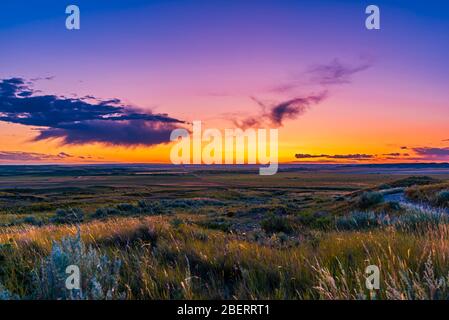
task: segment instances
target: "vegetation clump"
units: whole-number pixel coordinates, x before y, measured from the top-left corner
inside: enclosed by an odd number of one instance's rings
[[[449,183],[442,183],[440,184],[435,184],[423,186],[416,186],[406,189],[405,194],[407,198],[411,201],[418,203],[425,204],[437,207],[449,208]]]
[[[438,205],[446,207],[449,207],[449,190],[443,190],[439,192],[436,197],[436,201]]]
[[[53,223],[58,224],[74,224],[82,222],[84,219],[85,214],[84,213],[81,209],[77,208],[72,208],[68,209],[60,209],[56,210],[56,214],[49,220]]]
[[[293,232],[294,230],[293,222],[286,217],[270,214],[266,219],[262,220],[260,224],[262,228],[265,232],[269,234],[278,233],[283,232],[281,233],[289,234]]]
[[[369,191],[371,192],[364,192],[359,198],[357,202],[359,207],[362,209],[366,209],[379,204],[383,202],[384,201],[384,197],[382,193],[374,191]]]

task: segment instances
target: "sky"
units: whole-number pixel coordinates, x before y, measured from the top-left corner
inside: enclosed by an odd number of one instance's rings
[[[185,0],[71,1],[30,0],[0,2],[0,163],[166,163],[170,161],[170,132],[177,128],[191,128],[192,121],[202,121],[204,128],[277,128],[279,132],[279,161],[284,162],[358,163],[397,162],[449,162],[449,64],[447,57],[449,46],[449,5],[448,1],[341,1],[233,0],[193,1]],[[81,14],[81,30],[66,30],[67,4],[78,4]],[[365,7],[375,3],[380,9],[380,30],[367,30]]]

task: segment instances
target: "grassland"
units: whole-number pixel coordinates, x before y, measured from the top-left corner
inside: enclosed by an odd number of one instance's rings
[[[20,170],[0,167],[0,298],[11,299],[337,299],[449,299],[449,218],[447,197],[449,174],[429,172],[424,176],[404,173],[327,170],[285,170],[272,177],[259,176],[253,172],[214,170],[147,170],[143,167],[131,168],[25,167]],[[69,292],[65,287],[65,268],[71,264],[80,265],[82,277],[82,290]],[[375,264],[381,269],[380,290],[369,291],[365,285],[365,267]]]

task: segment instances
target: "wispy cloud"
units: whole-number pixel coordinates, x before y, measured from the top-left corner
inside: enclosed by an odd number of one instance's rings
[[[166,114],[154,114],[150,112],[143,112],[134,107],[123,105],[119,99],[102,100],[92,96],[88,96],[80,98],[69,98],[53,95],[38,95],[24,79],[18,78],[0,80],[0,121],[36,127],[39,133],[34,140],[59,139],[64,144],[82,144],[99,142],[104,144],[130,146],[139,145],[153,145],[168,142],[171,131],[179,125],[185,122],[171,117]]]
[[[376,158],[376,155],[368,154],[334,154],[336,155],[322,154],[315,155],[311,154],[297,154],[294,156],[298,159],[315,159],[319,158],[328,159],[340,159],[361,160],[367,160]]]
[[[295,119],[306,112],[308,108],[321,102],[327,97],[327,92],[325,91],[318,94],[313,94],[306,96],[298,97],[274,104],[265,103],[253,97],[252,98],[261,108],[261,114],[257,116],[252,116],[240,119],[234,119],[233,121],[235,125],[241,128],[255,127],[265,125],[277,127],[283,126],[285,120],[289,119],[290,120]]]
[[[442,148],[434,147],[417,147],[412,150],[417,154],[421,156],[432,157],[449,157],[449,147]]]
[[[311,66],[305,71],[298,74],[291,78],[290,80],[275,86],[270,89],[271,92],[282,94],[290,93],[306,85],[321,85],[328,88],[332,86],[348,84],[352,82],[354,75],[368,69],[373,65],[371,61],[366,60],[357,62],[353,64],[345,63],[336,58],[329,62]]]
[[[0,151],[0,161],[25,161],[23,162],[32,161],[58,161],[70,158],[74,158],[75,156],[62,152],[55,155],[51,154],[35,153],[31,152],[13,151]]]
[[[352,82],[352,76],[371,67],[372,64],[368,62],[365,62],[353,65],[343,63],[337,59],[333,59],[330,63],[312,66],[307,72],[310,77],[311,82],[320,84],[325,85],[334,85],[347,84]]]
[[[350,83],[353,75],[371,67],[371,63],[367,62],[360,63],[353,65],[341,63],[339,59],[333,59],[330,63],[317,65],[311,67],[301,74],[288,82],[283,83],[268,90],[273,93],[294,95],[293,97],[277,103],[268,103],[262,102],[259,98],[251,97],[261,108],[261,113],[253,116],[236,118],[232,119],[233,123],[237,126],[241,128],[255,127],[265,125],[277,127],[283,126],[285,120],[290,120],[295,119],[306,112],[309,107],[319,104],[329,96],[329,87]],[[299,88],[305,84],[319,85],[321,89],[318,94],[294,94]]]

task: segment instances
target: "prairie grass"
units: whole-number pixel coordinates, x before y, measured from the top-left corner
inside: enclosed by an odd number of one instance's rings
[[[15,189],[1,194],[0,227],[0,299],[449,299],[449,216],[441,204],[447,197],[447,182],[425,177],[410,177],[395,182],[390,175],[349,175],[304,173],[286,172],[271,178],[257,178],[246,174],[204,174],[199,182],[191,175],[158,177],[150,187],[151,179],[143,177],[96,177],[88,183],[108,183],[111,187],[87,186],[87,180],[70,182],[79,186],[75,188],[64,185],[54,189]],[[81,265],[82,291],[68,293],[63,285],[65,266],[73,263]],[[435,200],[434,208],[409,203],[382,201],[391,192],[398,193],[405,189],[410,198]],[[365,268],[374,264],[380,268],[380,290],[369,291],[365,284]],[[38,203],[51,203],[50,207],[43,206],[41,211],[33,211]],[[23,178],[22,183],[27,185],[33,181]]]
[[[195,223],[196,216],[183,216],[184,223],[171,223],[175,218],[155,216],[138,218],[119,218],[83,223],[79,227],[82,242],[111,261],[121,261],[121,266],[117,282],[120,298],[133,299],[370,299],[440,299],[449,297],[448,279],[449,271],[449,225],[445,223],[426,223],[418,233],[416,229],[398,228],[390,224],[374,229],[318,232],[315,237],[293,246],[286,247],[245,240],[235,234],[202,228]],[[24,225],[3,228],[0,233],[0,258],[1,262],[0,279],[4,292],[24,298],[35,295],[31,274],[48,258],[57,242],[68,237],[77,237],[78,226],[68,225],[29,226]],[[375,292],[368,291],[365,287],[364,269],[371,264],[379,266],[381,273],[381,288]]]
[[[405,193],[408,198],[413,201],[422,203],[426,203],[434,206],[438,206],[442,207],[449,208],[449,183],[438,183],[440,184],[435,184],[420,186],[414,186],[406,189]]]

